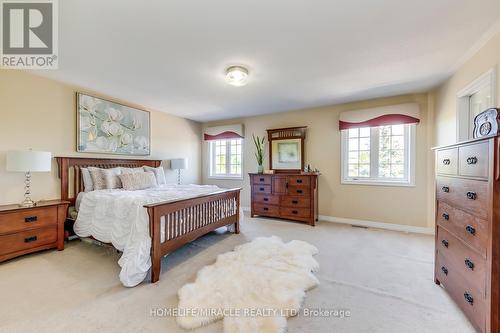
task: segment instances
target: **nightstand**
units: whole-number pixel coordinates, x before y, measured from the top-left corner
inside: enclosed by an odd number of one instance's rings
[[[10,205],[0,206],[0,262],[25,254],[52,248],[56,248],[60,251],[64,249],[64,223],[66,218],[69,201],[52,200],[50,201],[41,201],[34,207],[19,207],[19,205]]]

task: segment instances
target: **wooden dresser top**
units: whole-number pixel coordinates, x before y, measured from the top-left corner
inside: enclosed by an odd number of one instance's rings
[[[57,200],[47,200],[45,201],[41,201],[37,202],[37,205],[33,207],[22,207],[17,204],[4,205],[0,205],[0,212],[4,212],[13,211],[24,209],[35,209],[39,208],[52,206],[64,204],[69,204],[70,202],[69,201]]]

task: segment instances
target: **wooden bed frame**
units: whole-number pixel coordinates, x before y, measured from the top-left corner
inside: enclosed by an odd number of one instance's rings
[[[149,215],[150,236],[152,240],[151,253],[152,266],[151,271],[151,283],[159,281],[161,270],[161,258],[167,254],[211,231],[221,227],[234,224],[234,233],[239,234],[240,188],[219,190],[220,191],[187,199],[175,200],[145,205]],[[56,157],[58,165],[58,173],[61,180],[61,199],[69,201],[74,206],[78,194],[83,191],[83,180],[80,168],[87,167],[112,168],[117,167],[126,167],[131,168],[145,166],[158,167],[162,164],[160,160],[122,159],[109,159],[62,157]],[[161,241],[161,227],[164,227],[164,242]]]

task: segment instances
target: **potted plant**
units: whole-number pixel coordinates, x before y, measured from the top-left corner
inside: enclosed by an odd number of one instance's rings
[[[258,174],[262,174],[264,170],[263,164],[264,156],[264,143],[265,137],[259,138],[259,136],[254,136],[256,135],[252,134],[256,150],[255,155],[257,161],[258,167]]]

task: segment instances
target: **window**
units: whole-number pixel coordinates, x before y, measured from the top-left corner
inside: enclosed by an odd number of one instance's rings
[[[404,124],[375,127],[357,128],[348,129],[342,131],[342,183],[347,184],[402,185],[414,186],[414,146],[415,124]]]
[[[497,89],[496,69],[492,68],[468,85],[457,94],[457,141],[463,141],[473,138],[473,129],[474,119],[476,115],[489,108],[494,107],[497,103],[496,89]]]
[[[227,140],[217,140],[209,142],[209,152],[210,158],[209,177],[214,178],[231,178],[242,179],[242,139],[229,139]]]

